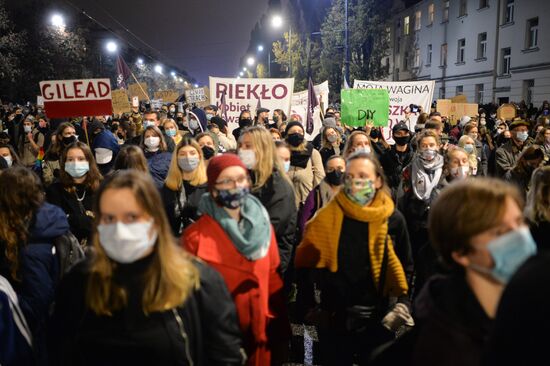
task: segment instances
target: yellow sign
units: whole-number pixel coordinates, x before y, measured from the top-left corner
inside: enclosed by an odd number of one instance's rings
[[[137,96],[139,99],[139,101],[148,101],[149,97],[147,93],[148,88],[146,83],[139,83],[139,85],[136,83],[129,85],[128,90],[129,96],[132,97]]]
[[[441,99],[437,101],[437,111],[443,116],[448,118],[452,125],[456,125],[456,124],[461,117],[466,115],[471,117],[478,116],[478,103],[453,103],[452,100],[445,99]]]
[[[500,106],[497,110],[497,118],[506,121],[506,120],[511,121],[516,117],[517,113],[516,107],[512,104],[508,103]]]
[[[113,114],[117,114],[119,115],[125,113],[130,113],[131,110],[129,100],[125,90],[123,89],[119,89],[117,90],[113,90],[111,94],[112,94],[112,104]]]
[[[154,94],[154,99],[162,99],[163,103],[171,103],[175,102],[178,98],[180,94],[180,93],[175,90],[165,90],[161,91],[156,91]]]

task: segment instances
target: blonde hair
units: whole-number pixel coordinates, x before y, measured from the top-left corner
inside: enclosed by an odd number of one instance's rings
[[[95,197],[94,209],[95,213],[93,232],[93,243],[94,255],[91,260],[90,273],[86,290],[86,304],[96,315],[110,315],[126,306],[128,299],[127,289],[117,285],[113,280],[113,276],[117,263],[108,258],[104,250],[100,244],[97,229],[101,219],[100,199],[103,193],[109,189],[130,189],[140,207],[152,217],[158,236],[154,249],[152,262],[148,269],[141,275],[144,289],[141,301],[144,313],[148,313],[170,309],[181,305],[199,285],[199,274],[189,255],[179,248],[175,242],[165,213],[159,193],[150,177],[144,173],[134,170],[127,170],[115,175],[102,186]]]
[[[458,142],[458,146],[463,149],[465,145],[467,140],[469,139],[473,141],[474,148],[472,152],[473,153],[470,153],[466,152],[468,156],[468,161],[471,169],[473,169],[477,170],[478,163],[477,158],[477,150],[475,146],[475,140],[471,138],[471,137],[467,135],[463,135],[459,140]]]
[[[260,126],[253,126],[244,130],[239,139],[239,142],[245,134],[250,134],[252,138],[257,163],[254,169],[256,180],[252,189],[257,190],[261,188],[266,183],[273,173],[275,168],[283,178],[287,179],[282,163],[280,160],[276,151],[276,146],[268,130]]]
[[[202,151],[198,143],[193,139],[185,137],[177,146],[174,150],[169,169],[165,183],[168,188],[173,191],[176,191],[180,189],[183,181],[183,174],[178,163],[178,154],[181,149],[186,146],[191,146],[196,150],[199,156],[199,164],[193,173],[193,176],[189,182],[193,186],[198,186],[207,182],[206,168]]]
[[[175,127],[177,131],[178,129],[177,123],[172,119],[170,118],[166,118],[162,120],[161,125],[163,128],[164,129],[166,130],[166,124],[170,124],[169,123],[173,124],[174,128]]]
[[[344,148],[344,152],[342,153],[343,157],[347,159],[351,154],[353,149],[353,144],[355,139],[358,135],[362,135],[366,137],[368,140],[370,146],[370,138],[368,134],[366,132],[357,130],[351,133],[346,143]]]
[[[531,180],[530,189],[528,193],[525,214],[526,218],[533,223],[538,224],[545,221],[550,222],[550,165],[536,169],[533,173]]]

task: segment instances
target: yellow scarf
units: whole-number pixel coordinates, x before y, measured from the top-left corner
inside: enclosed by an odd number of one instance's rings
[[[394,211],[394,204],[390,196],[384,191],[377,192],[372,204],[363,207],[351,201],[341,190],[306,226],[303,239],[296,251],[295,264],[297,268],[325,268],[332,272],[338,272],[338,248],[342,224],[345,216],[363,222],[367,222],[369,226],[369,238],[368,242],[373,280],[375,284],[379,283],[386,237],[388,241],[386,276],[383,294],[385,296],[400,296],[406,294],[408,290],[407,280],[401,263],[394,250],[391,238],[388,234],[388,219]]]

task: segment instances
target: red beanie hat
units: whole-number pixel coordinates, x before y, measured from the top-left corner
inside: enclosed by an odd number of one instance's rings
[[[243,163],[238,156],[232,153],[224,153],[226,154],[219,155],[212,158],[208,164],[207,172],[208,186],[209,191],[212,191],[221,172],[225,169],[229,167],[236,166],[242,167],[246,172],[247,170],[246,166]]]

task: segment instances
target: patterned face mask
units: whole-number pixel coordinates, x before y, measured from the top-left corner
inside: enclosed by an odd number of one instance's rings
[[[354,202],[361,206],[365,206],[372,201],[376,193],[376,189],[372,180],[368,179],[346,179],[344,183],[344,191],[348,198]]]

